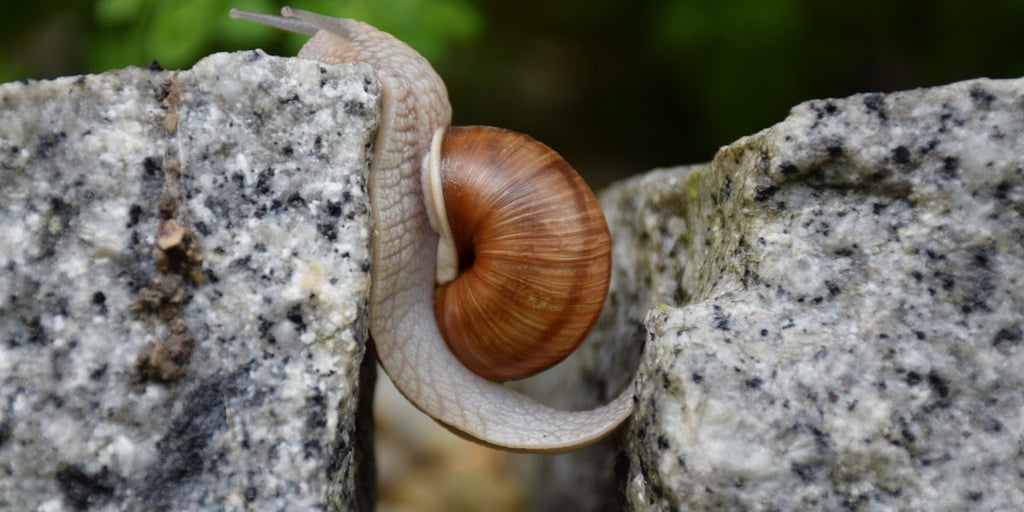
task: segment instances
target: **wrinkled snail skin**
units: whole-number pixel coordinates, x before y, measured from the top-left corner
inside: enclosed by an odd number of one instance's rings
[[[287,18],[232,11],[232,16],[253,20],[287,30],[313,35],[298,56],[330,64],[352,61],[364,61],[376,69],[383,88],[382,115],[368,181],[374,227],[370,303],[370,329],[381,365],[400,391],[419,409],[459,434],[494,447],[525,452],[557,452],[573,450],[598,440],[628,417],[632,409],[632,387],[610,403],[589,411],[564,411],[545,406],[497,382],[479,376],[460,363],[443,341],[433,309],[438,238],[430,223],[421,182],[422,167],[434,133],[449,126],[451,114],[445,86],[428,62],[411,48],[387,34],[359,21],[335,19],[284,7],[281,14]]]

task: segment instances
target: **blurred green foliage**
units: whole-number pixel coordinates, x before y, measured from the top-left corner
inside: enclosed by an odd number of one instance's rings
[[[255,24],[231,19],[226,15],[231,7],[263,13],[278,13],[283,3],[269,0],[94,0],[87,2],[46,0],[35,3],[22,2],[0,27],[14,34],[0,62],[0,80],[5,81],[25,76],[42,77],[68,73],[97,72],[157,60],[168,69],[189,67],[202,56],[213,51],[267,47],[294,54],[307,36],[283,33]],[[357,18],[399,35],[429,58],[442,58],[450,44],[475,38],[483,29],[481,14],[466,0],[352,0],[343,2],[326,0],[291,1],[294,7],[311,10],[332,16]],[[48,46],[47,53],[61,54],[58,61],[32,60],[34,55],[24,56],[16,51],[33,43]]]
[[[707,161],[718,147],[782,120],[790,107],[806,99],[934,85],[980,76],[1024,77],[1024,0],[993,0],[970,3],[957,0],[864,0],[853,2],[814,0],[724,0],[570,1],[530,0],[297,0],[288,4],[332,16],[362,19],[405,40],[431,60],[449,86],[457,124],[491,124],[527,132],[561,151],[595,185],[654,167]],[[0,81],[94,72],[157,61],[167,68],[187,68],[205,54],[260,47],[273,54],[293,55],[306,38],[226,17],[229,7],[276,14],[284,2],[269,0],[41,0],[6,4],[0,26]]]

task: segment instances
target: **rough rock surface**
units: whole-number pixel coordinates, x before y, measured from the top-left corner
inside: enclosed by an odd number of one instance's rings
[[[292,510],[369,508],[372,472],[365,471],[357,412],[366,330],[369,222],[364,180],[381,91],[370,69],[358,64],[326,69],[313,62],[273,58],[258,51],[210,56],[190,70],[127,69],[106,74],[0,85],[0,502],[3,510],[185,510],[208,509]]]
[[[635,224],[636,238],[665,256],[650,270],[651,288],[666,304],[651,310],[646,321],[648,338],[637,385],[639,404],[629,432],[630,464],[627,497],[633,510],[1024,510],[1024,334],[1024,80],[977,80],[929,89],[808,102],[796,107],[784,122],[722,149],[709,167],[642,177],[611,192],[617,205],[642,217],[657,213],[657,224]],[[662,192],[637,193],[674,182],[674,198]],[[670,297],[666,283],[677,287]]]
[[[634,510],[1024,510],[1024,299],[1024,80],[974,80],[937,88],[804,102],[783,123],[723,148],[710,165],[655,171],[613,186],[601,194],[615,244],[612,294],[588,353],[545,379],[564,382],[592,402],[605,393],[600,375],[618,379],[624,370],[607,361],[630,351],[644,317],[647,338],[637,382],[638,408],[622,441],[559,457],[527,459],[522,474],[534,475],[536,509],[605,510],[624,501]]]

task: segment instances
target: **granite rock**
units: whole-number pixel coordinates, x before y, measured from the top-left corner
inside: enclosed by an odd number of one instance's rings
[[[0,496],[0,510],[366,509],[372,506],[372,455],[360,438],[369,432],[358,407],[374,367],[364,367],[370,229],[365,176],[378,117],[379,86],[370,68],[356,63],[329,69],[310,61],[276,58],[256,51],[210,56],[184,72],[132,68],[103,74],[0,85]]]
[[[640,242],[637,276],[659,304],[646,315],[647,340],[636,387],[638,408],[629,428],[628,504],[635,510],[1024,510],[1024,321],[1024,80],[978,80],[928,89],[805,102],[782,123],[723,148],[707,167],[663,171],[623,183],[604,195],[615,216],[634,215],[631,238]]]
[[[644,345],[636,382],[637,411],[623,434],[582,451],[553,457],[523,456],[517,469],[531,481],[531,510],[1015,510],[1024,509],[1024,379],[1019,371],[1024,359],[1024,79],[971,81],[929,89],[805,102],[778,125],[722,148],[710,164],[659,170],[613,185],[599,195],[612,231],[614,259],[610,297],[598,325],[580,353],[525,388],[537,394],[553,384],[570,391],[558,405],[586,407],[607,399],[634,368],[639,345]]]

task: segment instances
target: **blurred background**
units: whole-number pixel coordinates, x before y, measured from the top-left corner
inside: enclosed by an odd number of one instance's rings
[[[528,133],[562,152],[597,190],[614,180],[653,168],[708,161],[718,147],[781,121],[793,105],[808,99],[936,85],[979,76],[1016,77],[1024,75],[1024,1],[896,0],[825,1],[817,0],[673,0],[503,1],[443,0],[293,0],[290,5],[330,15],[363,19],[405,40],[430,59],[448,84],[457,124],[490,124]],[[98,72],[131,65],[144,66],[154,59],[168,69],[187,68],[205,54],[259,47],[272,54],[293,55],[304,39],[226,17],[229,7],[276,13],[284,2],[264,0],[6,0],[0,26],[0,81]]]
[[[1024,77],[1024,1],[894,0],[825,1],[821,0],[635,0],[631,1],[295,0],[287,4],[327,15],[362,19],[405,40],[431,60],[448,85],[457,124],[489,124],[526,132],[560,151],[597,190],[616,180],[656,168],[709,161],[719,147],[781,121],[793,105],[808,99],[937,85],[975,77]],[[294,55],[306,38],[226,17],[229,7],[276,14],[285,2],[256,0],[5,0],[0,25],[0,82],[97,72],[156,61],[167,69],[188,68],[205,54],[259,48],[276,55]],[[459,440],[414,410],[392,389],[382,372],[379,379],[377,446],[382,510],[520,510],[525,502],[524,491],[506,468],[506,455]]]

